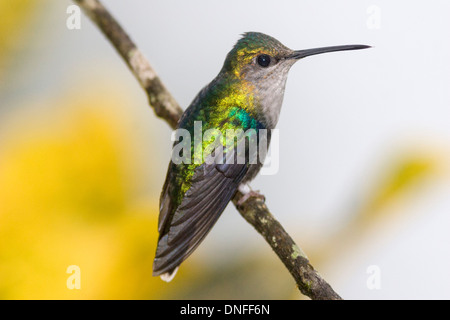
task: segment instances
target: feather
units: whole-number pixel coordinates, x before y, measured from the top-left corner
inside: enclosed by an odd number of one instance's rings
[[[160,230],[168,230],[160,236],[153,266],[153,275],[159,275],[167,273],[171,274],[176,267],[183,261],[194,251],[209,232],[235,193],[241,181],[248,169],[248,165],[244,164],[208,164],[204,163],[195,170],[190,189],[186,193],[181,203],[175,211],[171,220],[167,219],[167,215],[163,216],[163,221]],[[165,197],[162,202],[163,206],[169,205]]]

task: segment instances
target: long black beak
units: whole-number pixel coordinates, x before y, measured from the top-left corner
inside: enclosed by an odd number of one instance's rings
[[[343,45],[341,46],[334,46],[317,48],[302,50],[294,51],[294,53],[286,58],[291,59],[301,59],[308,56],[325,53],[330,52],[338,51],[355,50],[370,48],[372,47],[365,45]]]

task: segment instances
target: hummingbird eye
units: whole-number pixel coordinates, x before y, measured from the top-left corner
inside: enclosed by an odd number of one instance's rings
[[[257,57],[257,62],[260,66],[265,68],[269,66],[271,62],[271,57],[269,55],[265,54],[262,54]]]

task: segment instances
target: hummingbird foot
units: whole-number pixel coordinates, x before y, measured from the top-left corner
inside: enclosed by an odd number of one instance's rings
[[[240,192],[244,194],[243,197],[241,197],[237,203],[238,206],[240,206],[244,204],[248,199],[252,198],[256,198],[261,199],[264,203],[265,201],[265,196],[259,193],[259,190],[252,190],[249,185],[245,184],[241,184],[238,189]]]

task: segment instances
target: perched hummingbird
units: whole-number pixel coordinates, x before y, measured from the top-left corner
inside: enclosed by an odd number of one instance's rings
[[[268,143],[270,143],[270,130],[275,128],[280,114],[288,71],[295,62],[305,57],[328,52],[369,48],[365,45],[351,45],[327,47],[295,51],[288,48],[274,38],[264,34],[255,32],[248,32],[239,40],[228,54],[221,70],[214,80],[201,90],[182,116],[178,124],[178,128],[187,130],[193,136],[195,123],[202,122],[202,133],[209,129],[216,129],[225,136],[227,129],[241,129],[245,131],[252,129],[257,132],[264,128],[268,130]],[[264,158],[252,163],[247,158],[244,163],[232,161],[212,162],[201,161],[176,164],[170,161],[160,200],[160,213],[158,226],[159,238],[153,266],[153,276],[159,276],[166,281],[172,280],[179,266],[198,246],[213,226],[238,189],[249,194],[248,184],[258,173],[262,166]],[[192,138],[189,146],[193,154],[201,152],[208,146],[206,142],[196,146]],[[224,148],[224,159],[237,148],[236,144],[227,147],[222,141]]]

